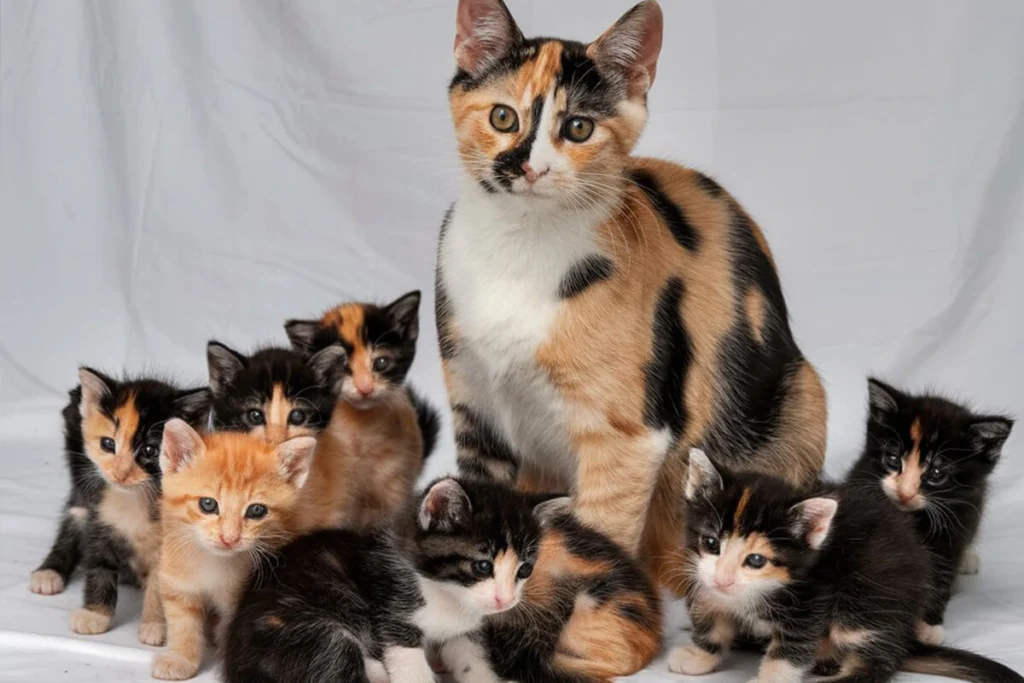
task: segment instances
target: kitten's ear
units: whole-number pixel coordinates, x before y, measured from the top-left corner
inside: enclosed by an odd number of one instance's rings
[[[804,538],[810,547],[814,550],[820,549],[829,535],[834,517],[838,507],[838,501],[833,498],[825,497],[818,497],[809,499],[790,507],[791,525],[792,532],[799,537]]]
[[[456,32],[454,43],[455,60],[459,68],[471,74],[478,73],[525,40],[503,0],[459,0],[457,11]]]
[[[572,499],[568,496],[562,496],[544,501],[536,505],[533,509],[533,516],[542,527],[547,525],[556,518],[567,514],[571,514],[572,504]]]
[[[663,16],[659,4],[654,0],[645,0],[626,12],[618,21],[587,48],[587,54],[603,69],[621,74],[629,85],[629,96],[642,96],[649,90],[655,79],[658,58],[662,47],[663,29]]]
[[[192,425],[203,427],[207,424],[211,402],[210,389],[205,388],[181,391],[175,399],[173,408],[174,413],[182,418]]]
[[[205,446],[200,435],[186,422],[178,417],[167,421],[164,426],[159,460],[161,471],[165,474],[171,474],[188,467],[205,452]]]
[[[875,378],[868,378],[869,416],[876,421],[883,421],[884,417],[897,411],[900,403],[904,400],[904,394],[891,386]]]
[[[1010,434],[1014,423],[1012,419],[1000,416],[986,416],[977,418],[970,424],[970,430],[977,452],[992,461],[996,461],[1000,457],[1003,446]]]
[[[316,353],[307,361],[322,386],[334,389],[344,374],[347,351],[340,344],[333,344]]]
[[[471,504],[467,495],[461,486],[454,478],[444,478],[431,485],[422,498],[418,514],[418,520],[420,528],[425,531],[434,530],[445,532],[449,532],[461,525],[471,512]]]
[[[313,436],[294,437],[283,442],[275,448],[275,454],[278,459],[280,473],[286,480],[296,488],[301,488],[307,480],[313,460],[317,441]]]
[[[99,404],[102,398],[112,393],[115,383],[104,375],[92,369],[85,367],[79,367],[79,379],[81,391],[81,398],[79,410],[83,418],[88,414],[98,410]]]
[[[321,328],[320,320],[302,320],[294,319],[286,322],[284,326],[287,335],[294,350],[300,353],[307,354],[311,354],[314,350],[314,341],[317,334]]]
[[[685,496],[688,501],[696,498],[699,494],[708,495],[718,492],[723,489],[723,482],[721,476],[708,457],[701,449],[691,448],[689,452],[689,460],[688,477],[685,489]]]
[[[247,360],[243,355],[216,341],[209,341],[207,348],[207,352],[210,389],[214,396],[223,395],[234,380],[246,368]]]
[[[407,293],[385,307],[385,311],[395,328],[404,340],[415,341],[418,337],[418,313],[421,296],[421,292],[417,290]]]

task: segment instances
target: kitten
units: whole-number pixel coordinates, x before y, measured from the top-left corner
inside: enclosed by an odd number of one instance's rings
[[[768,641],[757,679],[765,683],[802,682],[816,665],[838,672],[828,680],[886,682],[900,669],[926,672],[978,681],[1024,681],[1005,666],[970,653],[916,642],[916,618],[926,609],[929,552],[916,538],[912,523],[879,493],[858,484],[797,489],[776,478],[718,470],[701,450],[692,449],[685,493],[689,510],[688,549],[695,586],[688,600],[695,644],[677,648],[669,656],[669,668],[688,675],[706,674],[717,668],[738,634]]]
[[[873,378],[868,381],[869,401],[866,442],[863,454],[850,472],[849,480],[878,486],[896,506],[912,515],[918,534],[929,550],[932,558],[933,590],[917,634],[924,643],[940,644],[944,637],[944,615],[958,567],[977,572],[978,558],[972,547],[984,510],[988,480],[1001,455],[1002,448],[1012,429],[1013,421],[1003,416],[978,414],[946,399],[930,395],[912,396]]]
[[[152,676],[175,681],[193,677],[200,667],[203,651],[203,625],[209,607],[219,616],[217,643],[221,646],[238,598],[259,555],[273,552],[295,537],[296,517],[301,514],[300,499],[307,494],[301,490],[310,472],[316,440],[309,436],[295,437],[273,446],[252,435],[224,432],[201,436],[182,420],[171,420],[165,425],[160,460],[163,477],[163,516],[164,534],[158,575],[160,596],[166,614],[168,649],[153,657]]]
[[[160,542],[159,498],[160,490],[159,449],[164,422],[178,416],[197,426],[205,423],[209,409],[209,397],[206,388],[182,389],[167,382],[143,378],[116,380],[83,366],[79,371],[80,385],[69,392],[70,401],[63,411],[66,460],[72,484],[52,550],[30,578],[30,591],[46,595],[62,592],[80,562],[85,576],[84,607],[70,614],[70,628],[79,634],[99,634],[110,629],[117,602],[119,577],[146,585],[140,640],[157,645],[162,639],[159,602],[148,574],[155,569]]]
[[[244,595],[229,632],[224,675],[228,682],[331,681],[417,683],[435,680],[423,648],[479,628],[485,617],[515,608],[532,571],[540,539],[540,528],[534,516],[534,499],[492,484],[443,477],[428,486],[422,494],[410,500],[392,529],[367,532],[340,530],[322,531],[292,543],[272,562],[273,572],[254,577]]]
[[[319,452],[324,452],[341,468],[340,481],[359,481],[359,487],[348,486],[342,514],[346,525],[362,528],[370,528],[390,518],[405,504],[423,468],[423,462],[435,445],[439,428],[437,412],[403,384],[414,357],[418,330],[419,292],[412,292],[383,307],[364,303],[344,304],[328,311],[318,320],[290,320],[285,327],[294,348],[305,354],[317,354],[331,348],[343,348],[347,354],[340,390],[341,399],[336,406],[329,425],[320,440]]]

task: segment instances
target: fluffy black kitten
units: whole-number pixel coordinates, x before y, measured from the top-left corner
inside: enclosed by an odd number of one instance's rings
[[[851,471],[849,480],[875,486],[902,510],[911,514],[919,537],[931,552],[933,587],[918,635],[924,643],[942,643],[944,614],[959,567],[969,574],[977,571],[978,559],[971,547],[979,526],[985,503],[988,479],[1000,457],[1003,445],[1011,432],[1013,421],[1004,416],[977,414],[961,405],[940,397],[929,395],[912,396],[873,378],[868,381],[869,401],[866,444],[862,455]]]
[[[388,680],[417,683],[435,681],[423,647],[478,629],[484,617],[516,606],[538,551],[540,528],[534,514],[535,499],[497,485],[447,478],[432,483],[397,520],[394,529],[362,534],[346,530],[321,531],[290,544],[272,561],[272,571],[257,572],[242,598],[228,635],[224,673],[228,683],[350,681],[359,682]]]
[[[928,602],[929,551],[917,540],[911,520],[895,508],[880,493],[858,484],[823,485],[816,491],[799,491],[780,481],[761,475],[739,475],[717,470],[703,452],[692,449],[686,495],[689,515],[687,540],[694,576],[694,590],[688,598],[695,644],[675,649],[669,659],[671,670],[692,675],[708,673],[717,667],[738,633],[768,641],[757,680],[784,683],[801,681],[816,666],[836,672],[830,680],[884,683],[901,668],[979,681],[1024,681],[1003,665],[964,651],[919,643],[916,638],[916,621]]]
[[[73,613],[70,626],[78,633],[99,633],[108,630],[116,606],[118,578],[141,582],[154,566],[159,544],[159,454],[164,422],[178,416],[199,428],[206,424],[211,399],[206,388],[183,389],[166,382],[147,378],[115,380],[92,369],[80,368],[80,385],[69,392],[70,400],[63,412],[66,460],[71,480],[71,491],[65,503],[57,536],[47,557],[31,576],[30,590],[47,595],[62,592],[75,568],[82,563],[85,575],[84,608]]]
[[[330,347],[308,356],[287,348],[262,348],[249,355],[242,354],[217,341],[210,341],[207,350],[210,388],[213,400],[213,419],[215,428],[251,432],[275,444],[296,436],[316,435],[328,425],[339,393],[339,383],[345,367],[345,352],[341,346]]]

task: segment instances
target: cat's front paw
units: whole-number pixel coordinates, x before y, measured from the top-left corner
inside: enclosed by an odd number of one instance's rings
[[[713,654],[695,645],[678,646],[670,652],[668,659],[668,669],[675,673],[690,675],[704,675],[714,671],[720,662],[721,656],[717,654]]]
[[[451,673],[452,677],[456,683],[501,683],[501,679],[494,673],[482,647],[468,637],[459,637],[444,644],[440,651],[440,657],[443,664]]]
[[[63,592],[65,588],[64,578],[57,572],[51,569],[43,569],[32,572],[30,577],[29,588],[31,592],[42,595],[53,595]]]
[[[192,661],[185,657],[174,653],[164,652],[154,656],[152,661],[151,674],[154,678],[165,680],[184,680],[194,677],[198,671],[200,662]]]
[[[139,628],[138,636],[140,641],[144,644],[154,646],[161,646],[165,643],[166,637],[166,627],[164,623],[160,622],[143,622]]]
[[[960,574],[967,575],[973,575],[978,573],[980,569],[980,556],[974,548],[968,548],[962,558],[958,570]]]
[[[427,660],[425,652],[422,648],[389,647],[384,650],[384,666],[388,673],[390,681],[394,683],[433,683],[437,680]]]
[[[71,613],[69,621],[71,630],[76,633],[86,635],[94,635],[107,632],[110,628],[112,620],[112,615],[95,611],[85,608],[80,608]]]
[[[382,662],[379,660],[368,658],[364,658],[364,665],[366,677],[370,683],[390,683],[390,678]]]
[[[934,625],[929,625],[922,621],[918,621],[916,631],[917,640],[923,644],[936,646],[941,645],[944,641],[944,628],[942,624]]]

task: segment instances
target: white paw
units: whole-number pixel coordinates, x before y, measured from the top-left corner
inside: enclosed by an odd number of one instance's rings
[[[690,675],[703,675],[714,671],[721,659],[720,655],[710,653],[694,645],[678,646],[670,652],[668,659],[669,670],[675,673]]]
[[[918,641],[924,644],[936,646],[942,644],[944,640],[944,627],[941,625],[928,625],[921,621],[918,621],[917,628],[917,637]]]
[[[444,666],[451,674],[456,683],[501,683],[501,679],[493,671],[487,658],[487,654],[479,644],[466,637],[459,637],[444,644],[440,650],[440,658]]]
[[[58,572],[50,569],[33,571],[30,577],[29,588],[31,592],[43,595],[53,595],[63,592],[65,588],[64,580]]]
[[[84,608],[80,608],[71,613],[69,621],[71,630],[78,634],[93,635],[107,632],[110,628],[112,620],[112,615],[105,614],[97,612]]]
[[[980,569],[980,556],[974,548],[968,548],[962,557],[959,569],[959,573],[965,575],[973,575],[978,573]]]
[[[384,650],[384,665],[389,675],[389,678],[397,683],[435,683],[436,679],[435,675],[427,661],[426,655],[423,649],[419,648],[390,647]]]
[[[390,683],[388,674],[382,662],[376,659],[364,658],[364,664],[366,676],[370,683]]]
[[[140,642],[153,646],[161,646],[165,643],[166,637],[166,627],[164,623],[158,622],[145,622],[140,625],[138,635]]]
[[[200,662],[194,662],[178,654],[166,652],[157,654],[153,657],[151,671],[152,677],[163,680],[183,680],[191,678],[198,672]]]

